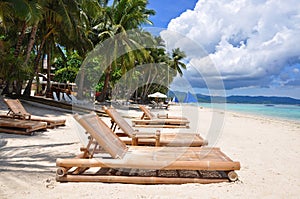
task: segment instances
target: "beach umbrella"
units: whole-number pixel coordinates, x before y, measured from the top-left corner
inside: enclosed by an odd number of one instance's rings
[[[179,103],[179,101],[177,97],[175,96],[172,100],[172,102]]]
[[[183,99],[183,103],[197,103],[198,101],[194,95],[189,92],[186,94],[184,101]]]
[[[157,93],[149,94],[148,97],[159,98],[167,98],[167,96],[166,95],[159,92],[155,92]]]

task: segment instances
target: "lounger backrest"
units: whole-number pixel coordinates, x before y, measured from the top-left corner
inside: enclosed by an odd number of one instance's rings
[[[59,92],[59,101],[63,101],[63,93],[61,92]]]
[[[9,108],[13,113],[14,114],[20,114],[26,116],[24,115],[28,116],[26,115],[31,115],[31,114],[27,112],[21,103],[18,99],[4,99],[5,102]]]
[[[156,116],[152,113],[151,112],[151,111],[144,106],[143,105],[139,105],[139,107],[143,112],[145,114],[146,118],[149,118],[150,120],[156,118]]]
[[[69,95],[69,96],[71,99],[73,103],[78,103],[78,102],[77,98],[73,95]]]
[[[122,131],[130,137],[131,137],[134,132],[134,130],[126,121],[113,107],[108,108],[105,106],[103,106],[103,109],[116,124],[120,127]]]
[[[59,101],[57,96],[56,92],[53,92],[53,98],[55,101]]]
[[[72,102],[72,99],[65,93],[63,93],[63,96],[66,102]]]
[[[77,113],[74,117],[83,128],[95,139],[100,146],[114,158],[122,159],[125,154],[126,154],[127,150],[127,148],[125,144],[121,141],[117,135],[115,135],[109,127],[94,113],[90,113],[92,114],[88,114],[81,116],[80,117]]]

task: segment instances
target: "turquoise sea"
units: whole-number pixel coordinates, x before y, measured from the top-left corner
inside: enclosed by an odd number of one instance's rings
[[[300,122],[300,105],[278,105],[252,104],[229,104],[231,103],[223,104],[215,104],[203,103],[199,103],[200,106],[211,108],[220,109],[224,109],[230,111],[245,113],[252,114],[260,116],[265,116],[280,119],[290,120]]]

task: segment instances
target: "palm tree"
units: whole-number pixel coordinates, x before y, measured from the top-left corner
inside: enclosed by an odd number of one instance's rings
[[[47,73],[47,91],[51,90],[50,89],[50,79],[51,55],[55,53],[61,53],[60,46],[64,46],[65,50],[71,50],[75,49],[84,54],[90,49],[92,48],[91,41],[90,43],[85,34],[84,24],[79,3],[74,0],[70,1],[66,0],[58,0],[54,1],[48,0],[43,6],[43,20],[39,24],[39,30],[38,32],[40,40],[39,41],[39,45],[37,45],[37,53],[34,64],[34,71],[37,76],[41,58],[47,56],[48,66]],[[30,89],[33,81],[34,76],[33,75],[28,83],[24,93],[27,95],[30,93]],[[63,54],[60,56],[64,56]]]
[[[141,48],[136,40],[138,37],[133,38],[128,35],[128,30],[136,29],[141,25],[146,23],[151,24],[148,18],[156,12],[146,9],[148,2],[147,0],[114,0],[112,5],[109,7],[105,7],[104,12],[104,17],[96,27],[99,28],[96,30],[100,33],[98,38],[102,41],[108,40],[110,43],[111,49],[107,49],[104,56],[108,65],[104,72],[104,83],[101,94],[98,99],[100,101],[104,101],[106,97],[109,85],[111,74],[113,70],[119,67],[124,67],[124,65],[118,65],[118,61],[124,62],[126,59],[126,65],[133,67],[137,56],[136,52],[132,52],[131,48],[140,49],[140,53],[142,53],[145,57],[147,53],[145,49]],[[120,59],[116,57],[118,53],[117,51],[130,52],[125,55]]]
[[[14,56],[17,61],[21,52],[21,48],[23,44],[23,41],[25,37],[26,31],[28,27],[32,22],[36,20],[39,8],[38,2],[36,1],[21,0],[17,1],[11,1],[7,0],[1,2],[0,16],[2,21],[1,22],[7,29],[10,23],[10,26],[13,30],[7,30],[11,32],[16,31],[16,36],[17,38],[14,52]],[[11,80],[16,80],[15,89],[16,94],[20,96],[21,92],[22,80],[20,74],[21,74],[20,69],[16,64],[13,64],[8,68],[9,74],[6,79],[7,83],[5,88],[2,93],[2,94],[6,93],[7,95],[9,92],[9,88]],[[14,30],[14,25],[20,29],[17,31]]]
[[[180,61],[186,57],[185,53],[178,48],[172,50],[172,56],[171,54],[172,59],[169,64],[171,68],[178,72],[180,75],[181,77],[183,74],[182,69],[186,69],[186,65],[182,62]]]
[[[95,0],[88,1],[82,0],[20,0],[16,1],[10,0],[2,0],[0,3],[0,24],[1,32],[8,40],[5,44],[15,48],[14,57],[20,57],[16,61],[21,60],[16,64],[1,64],[1,70],[4,65],[10,72],[4,70],[7,74],[5,80],[15,80],[17,74],[25,74],[29,78],[29,82],[26,87],[24,94],[29,96],[34,75],[38,73],[41,58],[47,54],[51,59],[51,54],[63,51],[59,48],[63,46],[66,51],[76,50],[83,58],[88,51],[92,49],[93,44],[88,37],[92,29],[89,18],[99,18],[99,6],[108,4],[108,0],[103,0],[99,1]],[[35,57],[33,69],[34,73],[20,73],[16,66],[20,66],[25,69],[32,64],[30,59],[33,54]],[[48,90],[50,80],[48,77]],[[59,56],[65,56],[61,52]],[[2,47],[5,43],[1,41]],[[7,56],[11,60],[9,56]]]

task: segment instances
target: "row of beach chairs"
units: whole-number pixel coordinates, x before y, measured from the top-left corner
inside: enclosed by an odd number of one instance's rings
[[[88,102],[84,100],[78,100],[74,95],[65,93],[66,92],[59,92],[59,94],[58,96],[56,92],[53,92],[52,95],[54,100],[58,102],[64,102],[66,103],[80,105],[87,104]]]
[[[116,133],[121,137],[122,141],[130,145],[132,139],[134,143],[140,142],[140,144],[148,145],[163,146],[200,146],[207,145],[207,141],[203,139],[200,135],[196,133],[174,134],[160,134],[160,132],[158,129],[155,133],[155,138],[156,143],[152,143],[148,141],[143,140],[142,138],[153,134],[149,133],[141,132],[135,129],[131,126],[125,120],[113,107],[109,107],[103,106],[103,109],[108,115],[111,119],[111,129],[115,132],[117,127],[122,130],[122,133]],[[162,126],[165,119],[157,120],[160,124]],[[143,115],[142,118],[146,118]],[[154,127],[151,124],[150,127]],[[154,125],[155,128],[158,125]],[[142,107],[146,109],[145,107],[141,106]],[[172,142],[169,141],[172,140]]]
[[[176,142],[176,134],[166,136],[164,141],[160,140],[160,136],[156,132],[147,134],[143,133],[137,133],[133,135],[131,142],[126,144],[105,122],[94,113],[83,115],[75,115],[74,117],[79,124],[84,128],[89,135],[89,141],[86,147],[81,148],[81,153],[74,158],[62,159],[57,159],[56,164],[58,166],[56,180],[62,182],[104,182],[144,184],[172,184],[195,183],[210,183],[236,181],[238,177],[235,171],[240,169],[240,163],[232,160],[218,148],[206,147],[203,146],[204,142],[199,142],[193,143],[193,139],[200,138],[193,134],[188,140]],[[190,143],[195,144],[190,147]]]
[[[197,133],[162,133],[158,130],[151,132],[140,131],[133,128],[138,126],[155,128],[168,127],[172,128],[183,127],[188,128],[189,119],[182,117],[177,117],[166,115],[155,115],[143,106],[139,106],[144,112],[140,119],[132,121],[132,126],[112,107],[105,107],[104,105],[103,109],[111,119],[111,125],[110,127],[99,117],[94,112],[89,114],[81,115],[76,114],[74,118],[84,129],[88,135],[88,144],[84,147],[80,148],[81,153],[74,158],[56,159],[57,170],[56,175],[56,180],[60,182],[108,182],[123,183],[146,184],[172,184],[195,183],[210,183],[230,181],[236,181],[238,177],[235,171],[240,169],[240,163],[232,160],[218,148],[205,146],[209,143]],[[18,100],[11,100],[5,99],[10,111],[1,121],[9,120],[14,121],[39,122],[46,122],[33,120],[34,116],[28,113]],[[116,132],[118,128],[123,132]],[[48,121],[45,124],[47,127]]]
[[[189,128],[189,123],[190,123],[188,119],[184,117],[172,116],[167,115],[169,114],[163,115],[158,114],[156,115],[154,114],[148,109],[144,106],[143,105],[139,105],[140,110],[144,113],[143,114],[140,119],[136,119],[132,120],[132,125],[136,127],[143,127],[162,128]]]
[[[31,114],[26,111],[24,107],[18,99],[4,99],[4,101],[8,107],[9,111],[6,115],[0,115],[0,131],[3,132],[9,133],[29,135],[33,135],[35,131],[42,130],[44,130],[48,128],[53,128],[61,126],[64,126],[66,121],[65,119],[57,118],[52,118],[37,116]]]
[[[89,137],[89,141],[86,147],[81,148],[81,153],[75,157],[70,159],[57,159],[56,164],[58,166],[56,180],[62,182],[108,182],[123,183],[146,184],[172,184],[195,183],[209,183],[235,181],[239,178],[234,170],[240,170],[240,163],[232,160],[220,150],[220,148],[207,147],[207,141],[202,138],[199,134],[195,133],[179,134],[181,133],[165,133],[161,134],[158,130],[154,132],[145,132],[134,129],[113,107],[102,107],[111,119],[111,125],[110,127],[100,118],[94,113],[83,115],[75,115],[74,117],[79,124],[84,128]],[[151,125],[150,123],[149,127],[155,127],[162,126],[164,121],[169,120],[167,123],[171,123],[175,120],[188,120],[187,118],[164,115],[158,115],[154,116],[151,112],[151,118],[159,124]],[[146,110],[143,115],[139,120],[150,120],[149,116],[145,116],[150,113],[142,105],[141,110]],[[116,132],[118,128],[123,132]]]

